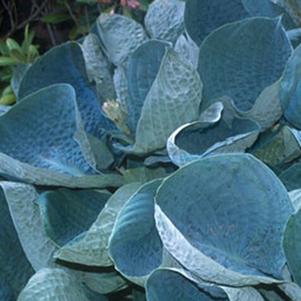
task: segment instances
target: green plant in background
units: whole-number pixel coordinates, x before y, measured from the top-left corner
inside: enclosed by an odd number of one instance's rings
[[[38,46],[33,44],[34,32],[30,30],[28,25],[26,25],[24,33],[24,41],[20,44],[15,40],[11,38],[7,38],[6,40],[0,41],[0,84],[1,92],[0,104],[5,105],[10,105],[16,102],[16,98],[15,94],[13,90],[13,78],[16,71],[20,72],[20,66],[25,66],[32,63],[39,55]]]

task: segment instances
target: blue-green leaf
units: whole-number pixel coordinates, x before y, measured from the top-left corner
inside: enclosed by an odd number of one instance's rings
[[[184,30],[184,18],[185,2],[178,0],[173,0],[169,1],[163,0],[156,0],[150,4],[149,8],[145,17],[145,24],[147,32],[150,34],[151,38],[169,41],[173,43],[176,41],[179,36]]]
[[[154,214],[154,195],[162,180],[155,180],[142,186],[128,201],[122,209],[118,217],[110,239],[109,252],[117,270],[121,272],[126,277],[139,284],[143,284],[148,275],[161,264],[163,251],[162,244],[156,229]]]
[[[145,43],[138,48],[130,57],[128,61],[127,73],[129,98],[126,104],[128,115],[128,126],[134,134],[139,120],[144,103],[149,92],[155,80],[160,69],[160,67],[168,45],[167,43],[154,40]]]
[[[202,83],[197,73],[190,64],[186,63],[180,59],[173,49],[167,49],[161,64],[160,69],[154,82],[149,92],[146,97],[137,126],[136,131],[135,144],[125,149],[128,153],[143,154],[149,153],[164,148],[168,137],[176,128],[183,124],[197,120],[199,113],[199,108],[202,97]]]
[[[56,258],[66,261],[81,264],[88,266],[112,266],[113,264],[108,253],[109,238],[112,232],[117,216],[124,205],[127,201],[138,189],[142,185],[139,183],[132,183],[123,186],[116,191],[110,198],[103,209],[87,232],[71,241],[60,249],[56,254]]]
[[[182,34],[178,38],[174,47],[175,50],[179,55],[182,59],[186,60],[186,62],[190,64],[196,69],[198,65],[199,53],[199,48],[191,38],[186,34]]]
[[[82,280],[89,289],[100,294],[107,294],[119,291],[124,289],[128,287],[128,282],[121,275],[115,271],[114,272],[102,273],[95,273],[87,272],[83,273],[82,278]]]
[[[299,79],[301,75],[301,46],[299,46],[294,52],[290,59],[288,60],[287,65],[280,84],[280,98],[284,116],[290,124],[291,123],[295,128],[301,129],[301,123],[300,119],[301,113],[301,103],[300,101],[301,87]]]
[[[48,269],[42,269],[35,274],[29,281],[18,297],[18,301],[61,301],[65,300],[80,301],[93,301],[97,299],[91,299],[88,291],[80,281],[71,273],[61,269]],[[108,299],[104,296],[99,295],[97,301],[107,301]]]
[[[282,170],[278,175],[281,180],[286,187],[288,191],[296,190],[301,188],[301,163],[299,159],[297,162],[294,162],[287,167]]]
[[[90,81],[94,81],[96,85],[97,93],[100,97],[100,98],[105,100],[110,99],[115,99],[116,97],[113,80],[113,69],[112,65],[108,60],[102,50],[100,42],[98,38],[95,34],[90,34],[86,36],[82,45],[82,49],[86,64],[87,75],[88,75]]]
[[[248,111],[252,109],[256,100],[265,88],[275,83],[281,76],[287,60],[292,52],[292,47],[281,24],[280,19],[256,18],[250,18],[223,26],[210,34],[203,43],[200,49],[199,63],[198,70],[204,85],[204,97],[208,106],[213,99],[224,96],[227,96],[233,99],[235,106],[241,111]]]
[[[275,282],[281,278],[285,260],[282,244],[283,236],[286,223],[293,210],[287,191],[272,171],[251,155],[243,154],[225,154],[205,158],[188,164],[163,181],[156,194],[156,224],[164,246],[184,267],[205,280],[233,286],[250,285]]]
[[[118,14],[108,15],[110,14],[101,14],[97,21],[97,26],[99,35],[102,42],[106,51],[107,55],[113,64],[118,65],[124,64],[129,55],[135,51],[138,47],[148,39],[143,27],[132,19]]]
[[[275,127],[261,135],[258,140],[255,144],[249,151],[251,153],[274,170],[281,170],[284,166],[300,157],[301,155],[301,148],[300,139],[297,131],[287,126],[281,127]]]
[[[226,4],[224,0],[186,0],[185,18],[185,26],[187,31],[190,36],[199,47],[206,36],[219,27],[225,24],[239,20],[249,17],[248,13],[243,5],[241,0],[227,0]]]
[[[16,300],[17,296],[28,280],[34,272],[24,253],[14,226],[3,190],[0,188],[0,260],[0,301]]]
[[[152,273],[148,280],[146,285],[147,299],[149,301],[162,301],[160,300],[169,301],[201,301],[211,301],[218,300],[207,292],[197,287],[197,285],[186,278],[180,273],[178,271],[169,269],[158,269]],[[220,301],[229,300],[225,298],[223,299],[218,299]]]
[[[101,109],[101,102],[97,99],[96,94],[89,82],[85,68],[85,62],[81,48],[79,44],[74,42],[68,42],[50,50],[38,59],[33,64],[26,72],[20,85],[18,97],[20,100],[32,93],[47,86],[60,83],[66,83],[71,85],[75,90],[77,103],[84,125],[85,129],[88,133],[98,137],[102,135],[104,130],[113,129],[115,128],[112,122],[105,116]]]
[[[186,163],[214,154],[220,153],[243,152],[255,142],[259,133],[259,128],[257,124],[250,120],[240,118],[235,111],[231,108],[231,104],[227,104],[222,114],[222,118],[214,123],[198,122],[190,123],[182,126],[175,131],[167,140],[167,148],[169,156],[173,163],[179,166],[185,165]],[[206,118],[204,115],[203,117],[204,121]]]
[[[62,246],[83,232],[87,231],[105,205],[111,194],[105,191],[87,190],[77,190],[59,189],[54,191],[48,191],[40,195],[38,202],[40,207],[42,217],[46,233],[58,246]]]
[[[101,175],[95,168],[95,160],[90,148],[88,140],[83,130],[75,99],[75,91],[70,85],[58,84],[40,90],[28,96],[0,118],[0,134],[1,138],[0,151],[0,174],[10,178],[19,179],[29,183],[33,183],[41,185],[48,185],[74,187],[101,187],[109,185],[117,186],[122,183],[120,176],[115,174]]]
[[[32,266],[36,270],[47,267],[53,263],[53,255],[57,248],[53,241],[49,239],[44,229],[42,220],[38,204],[36,202],[38,198],[38,194],[34,187],[27,184],[2,181],[0,184],[7,202],[14,225],[24,252]]]
[[[300,286],[301,284],[301,272],[300,274],[301,268],[301,230],[301,209],[298,212],[291,216],[287,224],[283,244],[287,261],[288,266],[291,273],[295,282]]]

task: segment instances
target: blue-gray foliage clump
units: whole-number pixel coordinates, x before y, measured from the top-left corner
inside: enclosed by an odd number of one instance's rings
[[[299,1],[277,0],[156,0],[149,6],[143,25],[123,15],[101,14],[91,33],[80,42],[68,42],[52,49],[31,65],[14,81],[18,102],[12,107],[0,107],[0,301],[114,301],[215,301],[301,301],[301,67],[301,48],[298,44],[301,20]]]

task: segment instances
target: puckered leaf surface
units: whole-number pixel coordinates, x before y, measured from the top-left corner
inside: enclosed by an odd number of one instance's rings
[[[167,138],[176,128],[185,123],[197,120],[199,112],[198,112],[202,97],[202,83],[197,73],[191,65],[181,60],[177,54],[171,49],[167,49],[161,64],[159,71],[145,100],[137,126],[136,131],[135,144],[125,150],[132,153],[139,154],[147,153],[164,148]]]
[[[165,180],[158,189],[156,200],[156,222],[159,233],[165,247],[182,265],[205,280],[221,284],[244,285],[273,282],[280,278],[285,262],[282,242],[285,225],[293,209],[287,191],[271,170],[250,155],[244,154],[225,154],[214,156],[196,161],[183,167]],[[218,182],[213,180],[219,178]]]
[[[162,0],[156,0],[150,4],[149,8],[145,17],[145,23],[146,29],[152,38],[157,39],[173,42],[175,42],[179,36],[184,30],[184,18],[185,2],[180,0],[174,0],[170,1]]]
[[[116,175],[102,175],[96,171],[94,157],[92,153],[86,136],[83,130],[75,99],[74,89],[70,85],[58,84],[40,90],[28,96],[0,118],[0,133],[1,137],[0,152],[0,174],[34,184],[76,187],[100,187],[104,185],[119,185],[120,177]]]
[[[100,38],[104,46],[106,53],[109,58],[111,62],[118,66],[126,62],[128,56],[136,50],[141,44],[145,42],[148,38],[143,28],[140,24],[129,18],[118,14],[108,15],[110,14],[101,14],[97,21],[97,27]]]
[[[36,271],[42,268],[45,268],[53,263],[53,255],[57,248],[53,241],[47,236],[43,226],[42,219],[40,213],[39,207],[36,201],[39,195],[35,188],[33,186],[26,184],[2,181],[0,185],[4,193],[16,231],[20,240],[23,250],[32,266]]]
[[[15,300],[20,292],[34,272],[24,253],[18,238],[18,235],[15,229],[6,200],[2,187],[0,190],[0,258],[0,301],[11,301]]]
[[[113,123],[105,116],[101,109],[101,103],[97,98],[96,94],[87,77],[85,66],[85,62],[81,48],[79,44],[75,42],[68,42],[50,50],[38,59],[33,64],[27,71],[20,85],[18,96],[20,100],[32,93],[42,88],[55,84],[63,83],[70,84],[75,90],[77,103],[84,125],[85,129],[88,133],[98,137],[102,135],[105,130],[110,130],[115,128]]]

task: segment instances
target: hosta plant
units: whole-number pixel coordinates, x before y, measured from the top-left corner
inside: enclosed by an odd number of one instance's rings
[[[121,15],[102,14],[89,34],[80,42],[69,42],[56,47],[37,59],[14,83],[18,102],[12,107],[1,106],[0,129],[0,301],[100,301],[104,300],[167,301],[301,301],[301,94],[300,77],[301,53],[297,15],[291,1],[249,0],[156,0],[150,5],[143,24]]]

